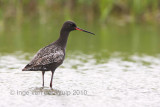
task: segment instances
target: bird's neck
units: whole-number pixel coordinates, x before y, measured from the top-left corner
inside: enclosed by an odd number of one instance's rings
[[[60,35],[58,40],[57,41],[60,46],[62,46],[62,48],[66,48],[66,46],[69,34],[69,31],[64,31],[66,30],[61,29]]]

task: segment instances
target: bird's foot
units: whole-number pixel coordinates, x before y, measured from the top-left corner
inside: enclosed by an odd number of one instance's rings
[[[54,90],[52,89],[54,88],[50,87],[51,90]]]

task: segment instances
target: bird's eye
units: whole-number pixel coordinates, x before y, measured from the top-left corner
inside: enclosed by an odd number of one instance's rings
[[[74,24],[70,24],[71,28],[72,27],[76,26]]]

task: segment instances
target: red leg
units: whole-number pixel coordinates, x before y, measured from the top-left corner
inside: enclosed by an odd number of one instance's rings
[[[52,72],[50,84],[50,88],[52,89],[52,83],[54,72],[55,71],[50,71]]]
[[[44,77],[45,71],[42,71],[42,87],[44,87]]]

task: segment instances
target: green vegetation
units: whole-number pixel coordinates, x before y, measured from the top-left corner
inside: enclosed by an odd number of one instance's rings
[[[93,37],[89,35],[80,32],[72,32],[72,35],[76,35],[70,37],[67,48],[69,50],[77,50],[90,51],[105,50],[114,51],[137,52],[160,52],[159,37],[159,33],[160,11],[160,0],[0,0],[0,51],[15,51],[20,50],[33,52],[57,39],[59,35],[59,31],[64,21],[68,20],[72,20],[76,22],[78,26],[93,32],[97,35]],[[87,44],[92,44],[90,45],[86,47]]]
[[[108,22],[115,23],[115,19],[117,24],[120,20],[124,23],[133,22],[142,22],[157,23],[158,20],[159,22],[159,15],[160,11],[159,10],[160,6],[158,5],[160,2],[159,0],[0,0],[0,20],[2,24],[2,21],[10,21],[17,20],[23,22],[24,18],[31,19],[38,19],[41,23],[45,23],[47,19],[48,20],[59,20],[57,19],[64,20],[72,19],[76,20],[80,20],[80,19],[89,23],[93,23],[95,21],[100,21],[101,23]]]

